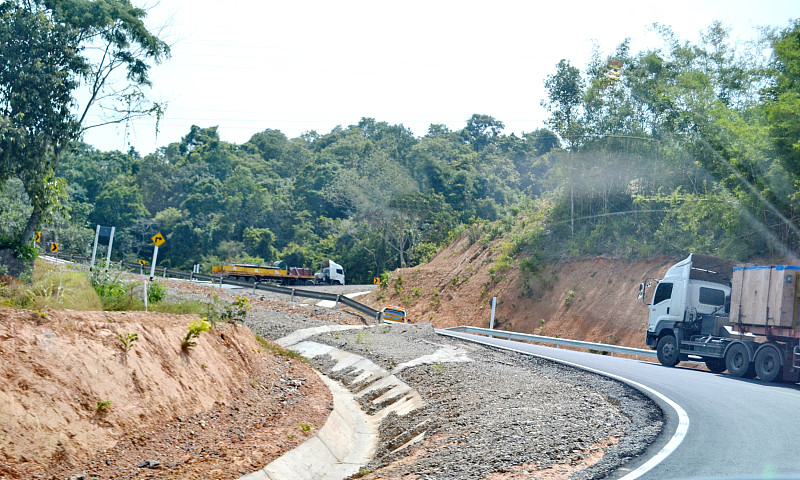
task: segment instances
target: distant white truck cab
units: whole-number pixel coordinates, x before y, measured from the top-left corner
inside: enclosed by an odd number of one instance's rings
[[[331,260],[326,260],[321,263],[322,270],[314,275],[316,284],[339,285],[345,285],[345,271],[343,267]]]

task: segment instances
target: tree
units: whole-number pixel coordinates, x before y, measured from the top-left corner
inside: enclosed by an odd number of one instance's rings
[[[556,73],[547,77],[545,84],[549,101],[542,100],[542,105],[550,111],[551,117],[545,122],[551,127],[565,140],[569,147],[573,148],[580,144],[583,129],[580,120],[581,107],[583,99],[584,81],[578,69],[570,65],[569,61],[563,59],[558,63]]]
[[[147,101],[143,89],[150,85],[148,60],[159,62],[169,54],[169,46],[148,31],[143,21],[147,12],[133,6],[129,0],[8,0],[0,4],[0,180],[15,177],[23,180],[32,208],[25,226],[9,243],[13,246],[24,245],[57,202],[62,189],[55,178],[55,170],[62,153],[87,129],[96,126],[85,123],[89,111],[96,107],[102,111],[105,119],[101,124],[122,122],[141,115],[160,114],[164,106]],[[89,94],[83,105],[78,102],[74,94],[83,85]],[[125,70],[124,78],[117,74],[121,68]]]

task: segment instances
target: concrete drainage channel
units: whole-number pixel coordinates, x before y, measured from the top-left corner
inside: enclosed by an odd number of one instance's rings
[[[378,427],[382,419],[391,413],[403,416],[423,406],[424,402],[418,392],[400,380],[396,376],[365,358],[330,346],[305,340],[321,333],[364,327],[357,326],[335,325],[300,330],[277,340],[277,343],[311,359],[316,357],[328,355],[335,364],[326,375],[318,374],[330,389],[334,397],[333,410],[326,422],[316,435],[298,447],[288,452],[259,471],[244,476],[239,480],[303,480],[308,479],[339,480],[359,472],[360,468],[371,460],[378,446]],[[395,452],[425,438],[425,425],[419,425],[389,442]]]

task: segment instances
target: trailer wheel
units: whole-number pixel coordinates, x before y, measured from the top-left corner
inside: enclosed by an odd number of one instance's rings
[[[315,285],[315,282],[312,280],[306,280],[304,285],[311,286]]]
[[[774,381],[780,377],[782,364],[780,352],[773,344],[766,344],[757,351],[754,361],[756,373],[761,380],[768,382]]]
[[[755,375],[755,368],[753,363],[749,359],[749,354],[746,347],[740,343],[736,343],[730,347],[726,353],[725,360],[727,369],[732,376],[746,378],[753,378]]]
[[[726,366],[725,359],[719,358],[705,358],[704,361],[707,368],[713,373],[721,373],[726,370]]]
[[[676,338],[672,335],[667,335],[660,338],[657,345],[657,356],[660,363],[666,366],[676,366],[679,362],[679,352]]]

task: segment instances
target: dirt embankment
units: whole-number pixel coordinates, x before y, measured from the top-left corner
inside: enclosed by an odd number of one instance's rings
[[[541,273],[542,280],[533,279],[526,282],[518,266],[490,273],[491,268],[500,254],[498,240],[485,247],[478,242],[472,243],[464,235],[439,253],[427,264],[395,271],[386,289],[377,289],[367,297],[367,302],[377,308],[390,304],[406,306],[413,321],[430,321],[438,328],[466,325],[488,327],[490,319],[490,298],[495,295],[498,300],[495,317],[495,328],[530,333],[645,348],[644,344],[648,309],[637,297],[639,284],[647,277],[661,277],[678,258],[663,256],[645,260],[629,260],[599,257],[566,262],[544,268]],[[399,294],[395,288],[398,276],[403,278]]]
[[[199,478],[201,471],[215,478],[235,478],[263,466],[303,441],[323,424],[329,412],[330,393],[309,367],[299,361],[267,352],[246,327],[223,323],[196,339],[197,345],[189,351],[180,347],[188,327],[198,317],[136,312],[91,312],[49,311],[43,315],[32,311],[2,309],[0,317],[0,478],[64,478],[78,473],[113,478]],[[127,353],[118,335],[138,334]]]

